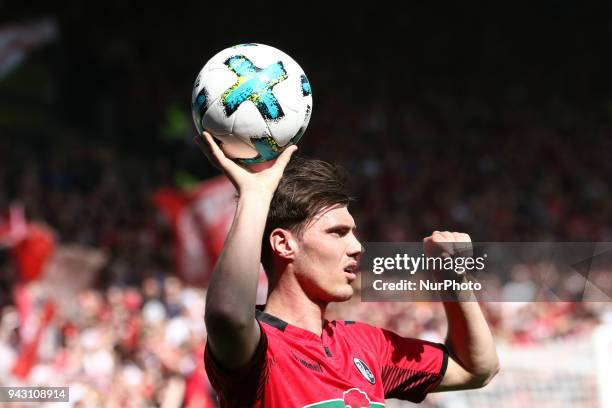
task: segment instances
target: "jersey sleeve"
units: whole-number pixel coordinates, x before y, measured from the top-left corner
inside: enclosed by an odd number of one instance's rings
[[[388,330],[381,329],[383,351],[381,364],[382,368],[382,379],[386,398],[397,398],[417,403],[423,401],[428,393],[434,389],[441,381],[445,374],[448,362],[448,351],[444,345],[417,339],[402,337]]]
[[[259,343],[255,353],[251,360],[246,366],[236,370],[228,370],[220,365],[212,354],[207,341],[204,355],[206,372],[210,382],[213,387],[217,392],[221,401],[221,406],[251,406],[255,401],[261,397],[266,380],[269,373],[270,361],[268,358],[268,339],[265,331],[259,322],[261,335]]]

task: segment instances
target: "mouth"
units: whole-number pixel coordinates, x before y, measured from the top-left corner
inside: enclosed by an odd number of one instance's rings
[[[350,264],[350,265],[344,268],[344,271],[349,283],[353,282],[357,277],[356,273],[357,269],[357,264]]]
[[[347,277],[348,282],[351,283],[356,280],[357,277],[355,273],[349,272],[345,272],[345,274]]]

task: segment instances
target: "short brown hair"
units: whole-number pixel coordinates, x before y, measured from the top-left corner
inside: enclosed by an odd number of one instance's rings
[[[273,275],[273,254],[269,239],[270,233],[277,228],[288,229],[299,236],[307,225],[321,210],[336,205],[348,205],[353,199],[350,194],[348,183],[348,174],[342,167],[320,160],[306,158],[294,155],[287,165],[271,202],[262,243],[262,263],[269,280]]]

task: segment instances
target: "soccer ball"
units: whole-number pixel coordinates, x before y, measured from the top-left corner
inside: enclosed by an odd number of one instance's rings
[[[302,69],[290,56],[275,48],[260,44],[241,44],[223,50],[211,58],[201,70],[196,79],[192,94],[192,115],[199,135],[206,129],[221,142],[221,148],[227,156],[247,164],[263,162],[276,158],[286,146],[297,143],[304,133],[310,119],[312,108],[312,98],[310,84]]]

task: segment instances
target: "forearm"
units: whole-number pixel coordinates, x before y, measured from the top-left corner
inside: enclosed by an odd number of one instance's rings
[[[446,372],[436,391],[444,391],[479,388],[487,384],[499,370],[499,363],[493,337],[475,295],[472,291],[460,290],[462,291],[449,291],[441,294],[448,322],[448,332],[446,342],[450,355]],[[463,233],[444,231],[435,231],[432,235],[424,239],[424,250],[428,257],[435,257],[472,256],[472,248],[471,239],[468,234]],[[466,281],[465,275],[441,269],[434,271],[434,276],[437,281],[452,279],[461,283]]]
[[[240,166],[225,155],[210,133],[203,131],[204,144],[199,138],[196,139],[203,152],[214,165],[223,170],[230,181],[239,192],[239,199],[233,222],[227,237],[221,254],[213,270],[206,297],[205,322],[208,336],[207,344],[211,353],[222,366],[229,369],[241,368],[251,360],[259,344],[262,334],[254,313],[261,258],[261,246],[267,218],[274,192],[292,155],[298,149],[294,146],[287,147],[275,161],[265,168],[257,170]]]
[[[207,292],[206,307],[206,316],[207,322],[215,318],[228,319],[237,326],[241,326],[251,323],[254,319],[254,309],[259,275],[261,252],[261,243],[272,194],[267,192],[242,193],[239,199],[234,220],[225,242],[223,250],[214,268]]]
[[[455,302],[443,302],[448,322],[448,331],[446,344],[451,354],[464,369],[474,376],[476,381],[488,382],[496,373],[500,369],[494,340],[485,318],[477,301],[457,301]]]

